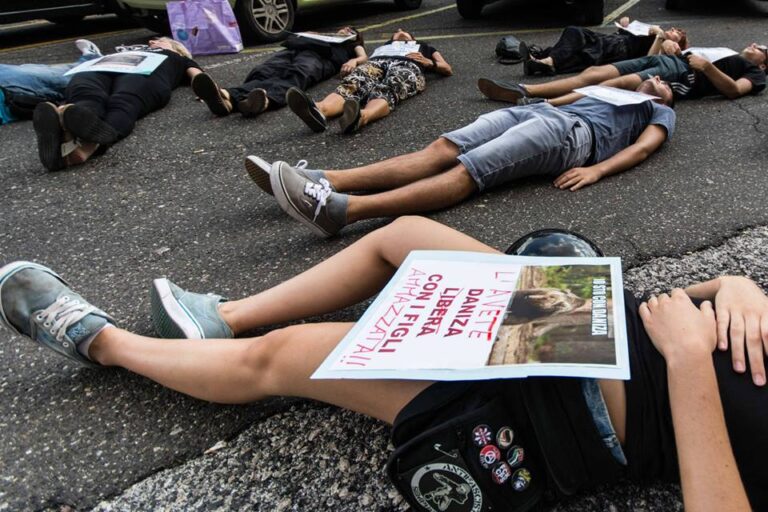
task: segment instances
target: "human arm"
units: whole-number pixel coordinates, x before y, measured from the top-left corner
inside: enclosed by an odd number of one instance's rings
[[[435,51],[430,59],[426,57],[420,52],[414,52],[405,56],[420,65],[426,70],[431,70],[444,76],[452,76],[452,68],[442,56],[439,52]]]
[[[357,46],[354,48],[356,56],[346,62],[341,66],[340,73],[342,77],[347,75],[353,71],[356,67],[364,63],[368,60],[367,54],[363,46]]]
[[[663,47],[666,40],[663,29],[658,26],[652,26],[649,30],[649,35],[653,35],[655,38],[647,54],[648,56],[655,55],[659,55],[663,53]]]
[[[739,276],[723,276],[715,279],[686,287],[685,291],[690,297],[708,300],[714,300],[716,309],[718,348],[727,351],[730,337],[732,362],[734,370],[740,373],[746,372],[746,359],[748,358],[753,381],[756,385],[763,386],[766,382],[764,358],[768,351],[768,298],[758,286],[748,278]]]
[[[610,79],[600,83],[600,85],[634,91],[642,81],[641,77],[636,74],[631,74]],[[565,95],[547,100],[551,105],[559,107],[573,103],[584,97],[584,96],[578,93],[573,92]]]
[[[667,137],[667,129],[655,124],[649,124],[634,143],[611,157],[594,165],[586,167],[577,167],[564,172],[553,182],[557,188],[574,191],[597,182],[604,177],[619,173],[629,169],[644,161],[664,143]]]
[[[750,505],[740,477],[728,436],[712,356],[716,341],[715,315],[710,302],[704,302],[698,310],[682,290],[674,289],[670,296],[663,294],[640,305],[639,314],[654,345],[666,361],[671,412],[679,464],[684,506],[688,511],[750,511]]]
[[[203,73],[203,72],[200,68],[196,67],[188,67],[186,70],[186,74],[188,78],[190,81],[197,75]]]
[[[729,99],[735,99],[745,95],[752,91],[753,83],[748,79],[743,77],[735,80],[724,73],[720,70],[712,63],[701,57],[692,54],[687,56],[688,63],[691,68],[704,74],[707,78],[718,91]]]

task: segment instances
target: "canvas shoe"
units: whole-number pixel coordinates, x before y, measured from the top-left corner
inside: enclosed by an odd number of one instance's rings
[[[274,162],[270,172],[271,185],[278,203],[284,211],[319,235],[325,237],[329,237],[339,232],[346,224],[346,215],[348,199],[346,195],[337,193],[325,178],[321,178],[316,182],[306,177],[301,170],[297,170],[284,162]]]
[[[152,320],[157,334],[164,338],[212,339],[233,338],[233,332],[218,312],[218,305],[227,300],[220,296],[212,294],[199,294],[186,291],[165,278],[154,280],[150,295]]]
[[[99,366],[80,352],[85,352],[83,343],[88,344],[107,324],[114,324],[112,317],[89,303],[69,287],[66,282],[49,268],[35,263],[24,261],[17,261],[0,268],[0,320],[5,327],[18,334],[29,338],[37,343],[81,364],[89,366]]]
[[[231,102],[224,97],[222,91],[212,77],[206,73],[200,73],[192,78],[191,85],[193,91],[206,105],[213,114],[221,117],[226,116],[231,113],[232,109]]]
[[[61,125],[60,116],[57,107],[53,103],[47,102],[42,102],[37,105],[33,113],[33,127],[36,137],[39,158],[44,167],[49,171],[57,171],[63,169],[66,165],[65,161],[62,155],[62,146],[64,135]]]
[[[253,155],[248,155],[245,161],[245,168],[250,178],[265,192],[270,195],[274,195],[270,180],[270,172],[272,164],[257,156]],[[302,159],[293,166],[295,170],[300,171],[302,175],[308,179],[317,182],[323,171],[307,170],[308,162]]]
[[[291,87],[286,93],[286,102],[291,111],[295,114],[314,132],[322,132],[326,130],[328,125],[327,120],[317,107],[314,101],[303,91],[295,87]]]
[[[483,95],[492,100],[514,103],[521,98],[529,96],[527,91],[523,85],[507,83],[502,81],[480,78],[478,81],[478,87]]]
[[[256,88],[248,93],[246,99],[242,100],[237,103],[238,111],[245,117],[254,117],[266,111],[269,105],[269,100],[266,89]]]
[[[76,46],[83,56],[94,56],[101,57],[102,53],[97,45],[91,41],[86,39],[78,39],[74,42]]]
[[[343,108],[343,112],[339,120],[339,125],[341,133],[346,134],[350,134],[359,131],[361,119],[361,111],[359,101],[349,98],[344,101]]]

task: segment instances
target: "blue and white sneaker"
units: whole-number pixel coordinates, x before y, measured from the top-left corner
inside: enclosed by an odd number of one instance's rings
[[[108,314],[92,305],[70,289],[66,282],[49,268],[35,263],[24,261],[17,261],[0,268],[0,319],[3,325],[19,335],[26,336],[39,344],[57,352],[68,358],[88,366],[99,366],[86,357],[87,347],[96,335],[107,325],[114,324],[114,320]]]
[[[156,332],[163,338],[179,339],[183,338],[194,339],[210,339],[233,338],[233,332],[218,312],[218,305],[227,300],[218,295],[210,294],[199,294],[186,291],[165,278],[154,280],[151,292],[151,315]]]

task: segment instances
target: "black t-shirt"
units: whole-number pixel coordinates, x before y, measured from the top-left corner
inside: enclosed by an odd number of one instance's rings
[[[417,41],[419,44],[418,52],[428,59],[433,60],[433,56],[438,50],[425,42]],[[371,60],[376,59],[386,59],[407,60],[411,60],[406,57],[394,56],[383,56],[381,57],[371,57]],[[391,39],[384,45],[392,43]]]
[[[286,48],[295,51],[310,51],[331,62],[337,73],[343,64],[357,56],[356,51],[356,46],[363,46],[355,39],[341,43],[331,43],[293,35],[281,44]]]
[[[180,55],[174,51],[163,49],[150,49],[148,48],[141,51],[164,54],[167,58],[152,72],[151,76],[160,78],[170,89],[174,89],[183,83],[188,82],[188,77],[185,71],[189,68],[193,68],[202,69],[194,60]]]
[[[677,482],[679,478],[678,465],[670,405],[665,361],[653,345],[644,328],[638,312],[639,301],[625,291],[625,299],[632,379],[624,384],[627,393],[626,440],[624,451],[628,461],[628,473],[631,478],[646,481],[660,478],[669,481]],[[732,368],[731,353],[715,350],[713,358],[727,429],[738,468],[753,510],[768,510],[768,473],[765,469],[765,462],[768,456],[768,390],[753,385],[749,374],[737,374]],[[703,445],[700,450],[706,452],[709,448]]]
[[[714,61],[713,65],[718,69],[734,80],[745,78],[749,80],[753,86],[749,94],[759,94],[766,86],[766,73],[761,69],[744,58],[740,55],[733,55]],[[703,73],[695,72],[694,79],[694,83],[687,97],[701,97],[721,94],[707,77]]]
[[[622,36],[626,42],[629,58],[638,58],[647,55],[657,36],[653,35],[641,36],[634,35],[621,29],[617,34]]]

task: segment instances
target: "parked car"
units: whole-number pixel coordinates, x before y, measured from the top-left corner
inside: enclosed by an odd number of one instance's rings
[[[748,7],[757,14],[768,15],[768,0],[742,0],[742,3]],[[696,2],[684,0],[667,0],[665,5],[668,10],[674,10],[686,7],[691,7],[695,5]]]
[[[293,28],[296,13],[322,6],[338,4],[355,0],[229,0],[237,17],[242,35],[248,40],[260,42],[272,42],[283,39]],[[137,20],[146,27],[157,32],[167,33],[170,29],[165,8],[166,0],[120,0]],[[417,9],[421,4],[422,0],[393,0],[397,7],[404,10]]]
[[[562,0],[566,7],[571,13],[576,24],[583,25],[597,25],[603,23],[604,9],[604,0]],[[480,17],[484,6],[497,0],[456,0],[458,10],[461,16],[468,19],[472,19]]]
[[[5,24],[38,19],[44,19],[56,23],[66,24],[78,22],[87,15],[112,13],[125,14],[117,0],[1,0],[0,5],[0,24]]]

